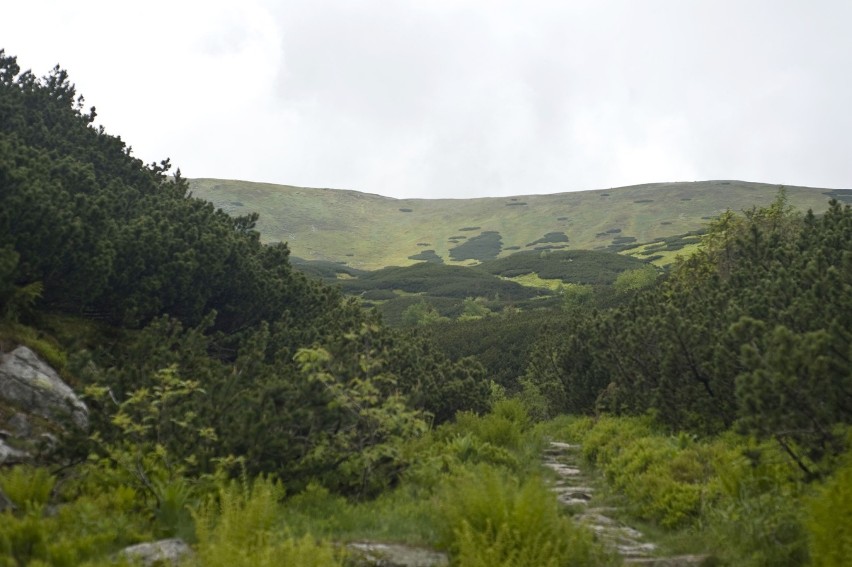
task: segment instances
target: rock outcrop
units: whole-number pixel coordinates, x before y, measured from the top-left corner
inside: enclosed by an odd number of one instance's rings
[[[11,465],[24,462],[29,458],[29,454],[27,452],[8,445],[6,443],[5,439],[0,435],[0,465]]]
[[[57,372],[26,346],[19,346],[8,353],[0,354],[0,400],[19,408],[22,412],[39,416],[53,423],[62,424],[68,419],[77,427],[83,430],[88,429],[88,409],[69,386],[62,381]]]
[[[89,425],[88,409],[70,387],[61,379],[56,371],[27,346],[18,346],[10,352],[0,352],[0,465],[8,465],[30,461],[33,456],[51,451],[55,447],[61,432],[70,429],[86,431]]]

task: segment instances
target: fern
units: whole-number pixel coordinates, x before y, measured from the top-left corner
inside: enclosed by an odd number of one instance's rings
[[[25,465],[19,465],[0,473],[0,488],[20,510],[41,510],[48,501],[55,484],[56,480],[46,469],[33,467]]]
[[[22,315],[27,315],[31,314],[34,304],[41,298],[44,287],[41,281],[37,281],[26,285],[15,288],[7,299],[2,314],[3,318],[16,323]]]
[[[295,565],[307,567],[320,567],[342,565],[342,559],[331,545],[319,542],[309,535],[299,538],[292,538],[284,527],[278,526],[279,503],[284,494],[281,484],[260,476],[252,484],[245,480],[239,482],[233,481],[221,487],[216,497],[209,499],[194,515],[198,540],[197,564],[209,567],[223,567]]]

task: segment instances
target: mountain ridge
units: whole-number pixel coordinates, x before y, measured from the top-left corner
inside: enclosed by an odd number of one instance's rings
[[[358,269],[376,269],[391,265],[408,265],[428,259],[454,265],[472,265],[489,258],[502,257],[519,250],[560,249],[621,249],[632,243],[639,244],[700,230],[710,219],[728,209],[736,211],[769,204],[777,195],[780,185],[730,180],[652,183],[615,188],[550,194],[521,194],[513,196],[454,199],[395,198],[345,189],[310,188],[232,180],[198,178],[189,180],[191,192],[233,215],[260,213],[257,227],[264,242],[286,241],[295,257],[344,263]],[[799,210],[824,211],[831,196],[849,197],[852,191],[784,185],[790,205]],[[459,251],[464,246],[476,252]]]

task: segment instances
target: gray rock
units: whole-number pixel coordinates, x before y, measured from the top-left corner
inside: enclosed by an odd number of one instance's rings
[[[83,430],[88,429],[88,409],[68,385],[63,382],[54,369],[42,360],[31,350],[25,346],[18,346],[12,352],[0,354],[0,398],[15,406],[24,412],[37,415],[49,421],[60,424],[69,417],[73,424]]]
[[[126,548],[119,552],[119,556],[123,557],[136,562],[146,567],[151,567],[155,565],[176,565],[192,552],[191,548],[182,540],[178,538],[174,538],[138,544]]]
[[[6,424],[12,434],[16,437],[23,438],[30,437],[33,432],[33,428],[27,416],[22,413],[17,413],[11,417]]]
[[[611,507],[587,507],[590,501],[594,503],[594,490],[586,482],[583,473],[584,464],[582,460],[578,445],[551,442],[544,455],[544,464],[556,474],[557,480],[553,483],[552,488],[560,503],[578,506],[582,511],[573,516],[574,521],[586,527],[595,533],[600,541],[620,556],[624,565],[633,565],[647,567],[700,567],[713,564],[713,558],[706,555],[689,555],[662,557],[656,556],[659,551],[656,544],[645,540],[645,535],[637,529],[623,524],[609,515],[616,513],[618,509]]]
[[[6,444],[4,440],[0,439],[0,465],[11,465],[28,461],[30,456],[27,452],[16,449]]]
[[[348,562],[359,567],[444,567],[449,565],[449,560],[446,554],[429,549],[414,547],[398,544],[393,544],[374,542],[353,542],[345,545],[349,555]]]

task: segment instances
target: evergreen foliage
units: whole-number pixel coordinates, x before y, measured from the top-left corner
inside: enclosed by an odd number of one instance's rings
[[[343,291],[351,294],[374,289],[396,289],[411,293],[427,292],[430,296],[443,297],[452,297],[462,299],[472,296],[493,297],[497,295],[510,300],[528,299],[542,294],[541,290],[535,290],[510,281],[503,280],[476,268],[443,265],[430,262],[423,262],[412,266],[402,267],[389,267],[362,275],[356,279],[340,280],[340,285]]]
[[[449,250],[449,254],[451,259],[455,261],[472,260],[484,261],[496,258],[502,250],[502,239],[499,232],[493,231],[484,231],[478,236],[471,238]]]
[[[710,225],[699,252],[675,264],[663,282],[646,290],[632,290],[630,302],[616,309],[584,315],[585,319],[557,339],[546,335],[530,360],[529,376],[548,394],[554,411],[589,412],[603,410],[633,413],[652,412],[671,429],[685,428],[704,433],[720,432],[736,424],[765,438],[774,438],[808,475],[820,475],[818,462],[845,449],[838,428],[852,421],[852,356],[852,318],[852,209],[833,201],[822,217],[796,215],[786,204],[783,192],[769,208],[748,210],[743,216],[725,213]],[[640,287],[632,278],[622,286],[625,291]]]
[[[503,258],[484,262],[479,268],[493,274],[508,277],[513,277],[536,272],[543,279],[561,279],[564,283],[587,284],[611,284],[621,272],[647,266],[644,262],[633,257],[606,252],[583,250],[560,250],[542,254],[535,252],[519,252]]]
[[[42,79],[21,72],[15,58],[0,52],[0,309],[7,322],[21,317],[35,320],[46,311],[89,317],[111,325],[114,339],[71,353],[67,371],[98,394],[90,399],[99,455],[120,463],[121,454],[136,462],[157,454],[171,458],[163,483],[176,475],[210,473],[219,459],[240,455],[249,474],[276,473],[296,487],[317,476],[343,492],[361,493],[396,478],[406,465],[392,454],[403,439],[421,434],[423,419],[447,420],[459,409],[487,409],[487,386],[478,367],[468,362],[452,363],[424,341],[394,333],[334,289],[312,281],[291,268],[286,244],[262,245],[255,229],[256,213],[234,218],[191,196],[179,171],[169,178],[170,163],[143,165],[121,139],[92,126],[95,110],[86,111],[66,73],[58,68]],[[327,369],[308,365],[309,352],[330,364]],[[154,482],[149,478],[139,489],[149,493]],[[354,400],[361,409],[354,413],[344,399]],[[365,463],[353,464],[352,451]],[[118,456],[105,448],[122,447]]]
[[[528,351],[541,333],[551,333],[550,326],[554,319],[558,319],[558,315],[545,311],[532,311],[530,312],[508,313],[501,316],[450,322],[440,322],[424,328],[422,332],[433,340],[443,352],[453,360],[473,356],[485,367],[487,378],[501,385],[511,394],[520,391],[519,379],[524,375],[528,357]]]

